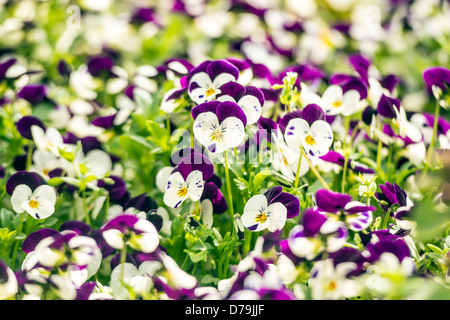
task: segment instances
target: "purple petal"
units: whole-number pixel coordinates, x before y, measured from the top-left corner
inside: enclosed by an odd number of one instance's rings
[[[311,209],[307,209],[303,214],[302,220],[302,224],[304,228],[303,231],[304,236],[308,237],[312,237],[316,235],[319,231],[320,229],[327,219],[324,215],[315,210]]]
[[[42,120],[34,116],[24,116],[18,121],[16,125],[19,132],[23,137],[29,140],[33,140],[32,134],[31,131],[31,126],[36,125],[40,127],[45,131],[46,127]]]
[[[371,64],[370,60],[366,58],[359,54],[354,54],[349,57],[349,61],[352,65],[355,70],[360,76],[364,83],[368,84],[368,70]]]
[[[386,89],[390,92],[392,93],[393,89],[395,88],[396,84],[400,82],[400,81],[396,75],[392,74],[385,76],[380,82],[381,86]]]
[[[99,127],[107,129],[113,127],[114,120],[117,114],[116,112],[115,114],[107,116],[98,117],[91,122],[93,125]]]
[[[367,85],[366,85],[361,81],[357,79],[356,80],[352,80],[342,84],[342,88],[344,93],[350,90],[355,90],[359,92],[361,100],[367,97],[368,93],[368,90]]]
[[[450,70],[446,68],[442,67],[431,67],[424,70],[422,75],[425,82],[429,91],[431,91],[432,86],[434,85],[439,87],[443,90],[446,90],[446,85],[450,84]]]
[[[197,170],[201,171],[203,175],[203,181],[208,180],[213,175],[214,171],[214,167],[210,159],[204,155],[197,152],[195,152],[183,158],[180,162],[177,167],[178,170],[185,180],[186,180],[188,176],[192,171]]]
[[[297,110],[295,111],[289,112],[283,116],[283,118],[278,121],[278,125],[282,133],[284,134],[286,130],[286,128],[290,120],[297,118],[302,118],[302,114],[303,114],[301,110]]]
[[[46,88],[44,85],[38,84],[31,84],[23,87],[17,94],[18,97],[23,99],[27,101],[32,105],[36,105],[43,101],[43,100],[46,95]]]
[[[112,59],[108,57],[100,56],[94,56],[96,57],[91,57],[88,63],[87,67],[90,74],[96,77],[100,76],[103,73],[109,74],[109,73],[114,65],[114,63]]]
[[[215,101],[206,102],[199,104],[192,109],[191,113],[194,120],[195,120],[200,113],[209,112],[216,114],[217,106],[222,102],[217,101],[213,100]]]
[[[74,221],[69,221],[65,222],[61,225],[59,229],[61,232],[65,230],[70,230],[75,232],[80,235],[87,236],[88,236],[91,230],[91,226],[82,221],[78,221],[72,220]]]
[[[22,250],[26,253],[29,253],[33,251],[38,243],[43,239],[49,237],[59,234],[61,234],[59,232],[53,229],[47,228],[43,228],[41,229],[33,232],[27,236],[27,237],[24,241],[22,246]]]
[[[206,70],[211,79],[212,80],[213,80],[220,74],[224,73],[228,73],[230,74],[237,80],[239,76],[239,69],[229,62],[225,60],[217,60],[213,61],[208,65]]]
[[[17,59],[13,58],[9,59],[0,64],[0,83],[5,77],[6,73],[10,67],[16,63]]]
[[[213,208],[213,213],[216,214],[221,214],[227,211],[228,207],[226,200],[224,196],[217,185],[215,183],[211,182],[207,182],[204,186],[204,190],[201,199],[202,202],[204,199],[208,199],[212,202]]]
[[[219,97],[224,95],[228,95],[231,96],[236,101],[238,101],[246,92],[246,88],[240,84],[236,82],[228,82],[220,87],[221,94],[216,97]]]
[[[287,218],[291,218],[295,217],[299,214],[300,210],[300,203],[298,198],[292,194],[283,192],[283,193],[276,198],[273,202],[279,202],[285,206],[287,210]]]
[[[135,224],[140,220],[137,216],[129,214],[122,214],[107,222],[102,228],[102,230],[116,229],[122,232],[122,233],[129,229],[132,229]]]
[[[149,211],[153,209],[157,209],[157,204],[154,199],[150,197],[147,193],[143,193],[139,195],[132,198],[129,198],[124,206],[123,206],[125,210],[129,208],[134,208],[140,211],[148,212]]]
[[[264,193],[264,196],[267,198],[267,202],[269,206],[276,198],[282,194],[282,186],[276,186],[271,188]]]
[[[260,117],[260,118],[257,122],[257,124],[259,128],[259,137],[268,141],[271,142],[272,134],[272,132],[277,132],[278,126],[276,122],[269,118]]]
[[[114,201],[115,200],[121,199],[125,194],[127,190],[125,181],[120,177],[119,176],[115,176],[109,176],[109,178],[113,180],[112,184],[107,183],[102,180],[99,180],[97,184],[98,187],[106,189],[109,193],[109,195],[110,199]]]
[[[396,117],[396,113],[394,109],[395,108],[400,111],[400,105],[401,103],[399,99],[389,97],[384,94],[383,93],[379,101],[377,109],[377,112],[384,117],[388,118],[392,118]]]
[[[13,195],[11,194],[15,191],[14,190],[18,185],[23,184],[27,185],[32,190],[36,189],[38,187],[43,184],[45,184],[45,181],[40,175],[36,173],[23,170],[17,172],[10,176],[10,177],[6,183],[6,190],[9,195]]]
[[[335,213],[340,210],[344,209],[345,205],[353,198],[349,195],[335,192],[323,189],[321,189],[316,192],[316,203],[319,209],[326,212]]]
[[[325,114],[323,110],[319,105],[315,104],[308,104],[302,111],[302,118],[306,121],[307,121],[310,126],[316,121],[319,120],[325,120]]]
[[[221,103],[217,106],[216,113],[219,123],[223,122],[226,118],[231,117],[235,117],[242,121],[242,122],[244,126],[245,127],[247,123],[247,119],[245,114],[241,107],[236,103],[228,101],[226,101]]]

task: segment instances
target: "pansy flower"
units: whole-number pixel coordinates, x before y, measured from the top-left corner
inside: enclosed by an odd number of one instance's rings
[[[221,93],[217,97],[217,101],[229,101],[237,103],[243,110],[247,118],[247,123],[252,124],[256,123],[260,117],[262,112],[261,108],[263,107],[264,103],[264,96],[260,89],[253,86],[247,86],[245,87],[236,82],[228,82],[221,87]]]
[[[200,200],[204,190],[204,182],[210,178],[213,175],[214,169],[213,165],[207,157],[199,153],[193,153],[188,155],[182,159],[168,179],[163,200],[166,205],[173,208],[176,208],[188,198],[194,201]]]
[[[18,291],[18,282],[16,277],[13,271],[4,261],[0,259],[0,300],[5,300],[13,297]]]
[[[305,152],[310,155],[319,157],[325,155],[328,151],[333,142],[333,132],[329,123],[324,120],[325,118],[324,112],[320,106],[314,104],[310,104],[301,111],[301,117],[291,118],[286,126],[285,139],[288,146],[294,149],[304,148]]]
[[[422,75],[425,82],[429,93],[435,93],[437,87],[441,91],[445,92],[449,90],[450,82],[450,69],[442,67],[431,67],[424,70]]]
[[[53,214],[55,210],[55,205],[57,198],[55,190],[50,185],[41,185],[33,190],[26,184],[21,184],[15,188],[11,196],[11,204],[15,212],[20,213],[26,212],[36,219],[43,219],[47,218]]]
[[[237,81],[239,74],[239,69],[232,64],[225,60],[216,60],[214,61],[206,61],[201,64],[190,71],[187,77],[188,83],[188,92],[189,96],[194,102],[198,104],[209,101],[214,100],[217,95],[221,93],[221,86],[231,81]]]
[[[332,258],[315,262],[310,272],[311,276],[309,279],[308,284],[311,288],[312,296],[314,300],[325,300],[323,299],[335,300],[353,297],[357,296],[360,292],[360,284],[355,280],[348,277],[349,274],[356,268],[356,264],[352,262],[343,262],[336,265],[334,264]]]
[[[294,180],[296,177],[298,171],[298,175],[301,176],[305,175],[309,170],[309,165],[307,161],[304,157],[300,160],[300,149],[291,149],[286,143],[282,130],[281,121],[279,124],[269,118],[261,117],[258,121],[259,133],[262,139],[269,141],[273,146],[271,154],[271,164],[275,170],[279,171],[289,179]],[[300,167],[297,171],[299,162],[301,161]],[[292,113],[300,112],[299,110]]]
[[[192,115],[194,119],[193,129],[194,137],[204,146],[210,151],[214,153],[221,153],[231,148],[236,147],[241,144],[245,137],[245,127],[247,123],[247,119],[245,114],[241,107],[235,103],[230,101],[218,102],[220,101],[210,101],[198,105],[192,109]]]
[[[144,219],[141,219],[134,215],[126,214],[122,214],[108,221],[101,229],[101,233],[107,244],[113,248],[121,250],[126,245],[127,245],[136,250],[148,253],[155,251],[159,245],[159,237],[158,232],[152,223]]]
[[[321,189],[316,192],[316,203],[319,212],[327,215],[332,218],[339,219],[342,214],[345,221],[351,230],[356,231],[360,231],[366,229],[372,222],[373,217],[372,212],[376,210],[374,206],[370,206],[358,201],[353,201],[350,195],[335,192],[323,189]]]
[[[280,242],[283,253],[290,257],[294,257],[303,258],[308,260],[312,260],[324,251],[329,252],[335,252],[342,248],[348,239],[348,230],[346,226],[343,222],[328,218],[327,216],[312,208],[305,210],[302,216],[301,224],[292,228],[287,239]]]
[[[245,205],[243,214],[241,218],[245,227],[251,231],[260,231],[266,229],[272,232],[282,229],[286,222],[286,218],[293,218],[299,214],[300,206],[299,201],[296,197],[289,193],[282,192],[282,186],[277,186],[270,189],[263,194],[256,195],[249,199]]]
[[[360,95],[358,91],[354,89],[350,89],[344,92],[341,86],[337,85],[331,85],[323,92],[321,99],[321,105],[327,115],[335,115],[340,114],[344,116],[349,116],[358,111],[359,103],[360,99]]]

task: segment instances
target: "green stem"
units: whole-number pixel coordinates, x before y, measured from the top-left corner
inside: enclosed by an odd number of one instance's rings
[[[301,148],[302,153],[309,165],[311,169],[319,181],[320,181],[324,188],[330,191],[331,191],[330,187],[328,185],[317,170],[312,164],[306,154],[303,148]]]
[[[390,218],[391,209],[390,210],[390,207],[386,213],[385,218],[383,224],[383,229],[387,229],[388,225],[388,222]]]
[[[11,264],[12,270],[14,270],[15,266],[16,258],[18,250],[20,240],[16,240],[15,243],[12,259]],[[19,235],[21,233],[23,228],[24,212],[22,212],[20,216],[20,221],[19,225],[17,229],[17,235]]]
[[[86,196],[86,192],[85,187],[81,189],[83,205],[84,210],[86,223],[89,225],[91,225],[90,214],[87,205]]]
[[[229,170],[228,155],[228,150],[226,150],[225,153],[225,174],[227,187],[228,205],[231,221],[231,222],[233,226],[234,214],[236,212],[234,212],[232,196],[231,186]]]
[[[435,115],[433,127],[433,133],[430,144],[427,154],[424,172],[424,174],[426,174],[429,168],[430,163],[432,155],[434,150],[434,146],[437,133],[438,122],[440,109],[439,101],[437,99],[435,111]]]
[[[124,246],[121,251],[120,257],[121,271],[121,278],[120,278],[123,284],[124,278],[124,271],[126,259],[127,251],[127,246],[125,243]]]
[[[302,159],[303,154],[304,153],[300,152],[299,161],[297,167],[295,179],[294,188],[296,188],[297,189],[298,187],[300,175],[299,175]],[[302,149],[303,149],[301,145],[300,147]]]

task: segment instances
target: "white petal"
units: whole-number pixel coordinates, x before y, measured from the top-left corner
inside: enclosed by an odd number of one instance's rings
[[[44,199],[40,199],[38,200],[39,204],[37,208],[32,208],[30,207],[28,202],[24,205],[23,206],[27,212],[35,218],[38,219],[43,219],[47,218],[53,214],[55,210],[54,204],[48,200]]]
[[[205,112],[200,114],[199,114],[194,122],[193,128],[194,136],[200,143],[208,149],[213,148],[218,144],[218,141],[212,139],[212,133],[219,127],[219,123],[217,117],[214,113],[210,112]]]
[[[139,234],[134,238],[132,242],[137,244],[137,249],[143,252],[149,253],[154,251],[158,247],[159,243],[159,237],[158,232],[154,226],[151,222],[143,219],[141,219],[133,226],[144,233]]]
[[[178,171],[170,176],[167,185],[165,194],[163,199],[165,204],[170,207],[175,208],[179,206],[188,196],[188,193],[183,194],[179,192],[182,188],[187,187],[185,182],[183,178]]]
[[[103,232],[102,233],[103,238],[104,238],[108,245],[116,249],[122,249],[124,245],[123,235],[119,230],[115,229],[110,229]]]
[[[213,86],[216,88],[218,88],[224,84],[236,80],[233,75],[232,75],[228,73],[221,73],[214,78],[213,82]]]
[[[266,209],[270,212],[269,219],[269,223],[268,230],[272,232],[274,232],[283,228],[286,222],[287,216],[287,211],[286,207],[282,204],[278,202],[272,204]]]
[[[186,183],[188,187],[188,192],[189,196],[192,201],[198,201],[200,198],[203,192],[204,186],[203,180],[203,176],[202,172],[198,170],[195,170],[190,173],[189,174],[186,179]]]
[[[56,202],[57,197],[54,188],[48,185],[42,185],[35,189],[32,196],[39,200],[45,199],[49,201],[54,205]]]
[[[22,206],[23,203],[29,201],[30,198],[32,194],[32,190],[26,185],[22,184],[17,186],[16,187],[13,192],[10,199],[12,207],[15,212],[20,213],[24,212],[24,208]]]
[[[310,151],[312,151],[314,156],[322,156],[326,154],[329,150],[329,148],[333,142],[333,132],[330,125],[325,121],[321,120],[317,120],[312,124],[311,129],[311,134],[315,142],[314,144],[309,146]],[[306,142],[304,145],[305,149],[308,145]]]
[[[204,72],[200,72],[198,73],[197,73],[191,78],[189,83],[197,83],[199,87],[205,88],[209,88],[213,83],[208,74]]]
[[[238,102],[238,104],[243,110],[247,118],[247,122],[248,124],[252,124],[256,123],[259,119],[261,115],[261,106],[262,108],[260,101],[255,96],[249,95],[245,95],[245,96],[241,98]]]
[[[37,148],[42,150],[46,149],[46,136],[44,130],[40,127],[36,125],[32,125],[30,130],[31,130],[32,137],[34,142],[35,143]]]
[[[353,89],[348,91],[344,94],[343,102],[343,106],[342,115],[346,116],[350,116],[351,115],[357,111],[358,104],[360,100],[360,95],[358,91]]]
[[[243,225],[247,228],[253,227],[252,231],[256,231],[254,232],[260,231],[266,229],[269,225],[269,218],[262,222],[258,219],[261,213],[267,215],[267,198],[263,195],[256,195],[249,199],[244,208],[244,212],[241,218]],[[257,228],[254,228],[255,224]]]
[[[237,103],[236,102],[236,100],[232,97],[229,95],[222,95],[215,100],[222,102],[229,101]]]
[[[293,149],[299,149],[302,144],[302,142],[310,130],[309,123],[305,120],[300,118],[296,118],[289,121],[288,125],[286,126],[286,130],[284,136],[286,142],[289,147]]]
[[[221,151],[225,151],[227,149],[236,147],[241,144],[245,137],[245,129],[242,121],[235,117],[227,117],[221,124],[222,131],[224,132],[225,147],[226,149]],[[220,151],[216,149],[216,152],[222,152]]]
[[[160,191],[164,192],[166,191],[167,183],[171,174],[174,169],[174,168],[170,166],[166,166],[159,170],[156,176],[156,180],[155,178],[156,184],[157,186]]]

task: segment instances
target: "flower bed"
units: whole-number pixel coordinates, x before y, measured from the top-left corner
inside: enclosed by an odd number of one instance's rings
[[[0,299],[14,300],[332,300],[347,299],[426,300],[450,298],[450,153],[450,123],[448,110],[450,99],[450,7],[447,1],[243,1],[113,1],[10,1],[3,1],[0,18]]]

